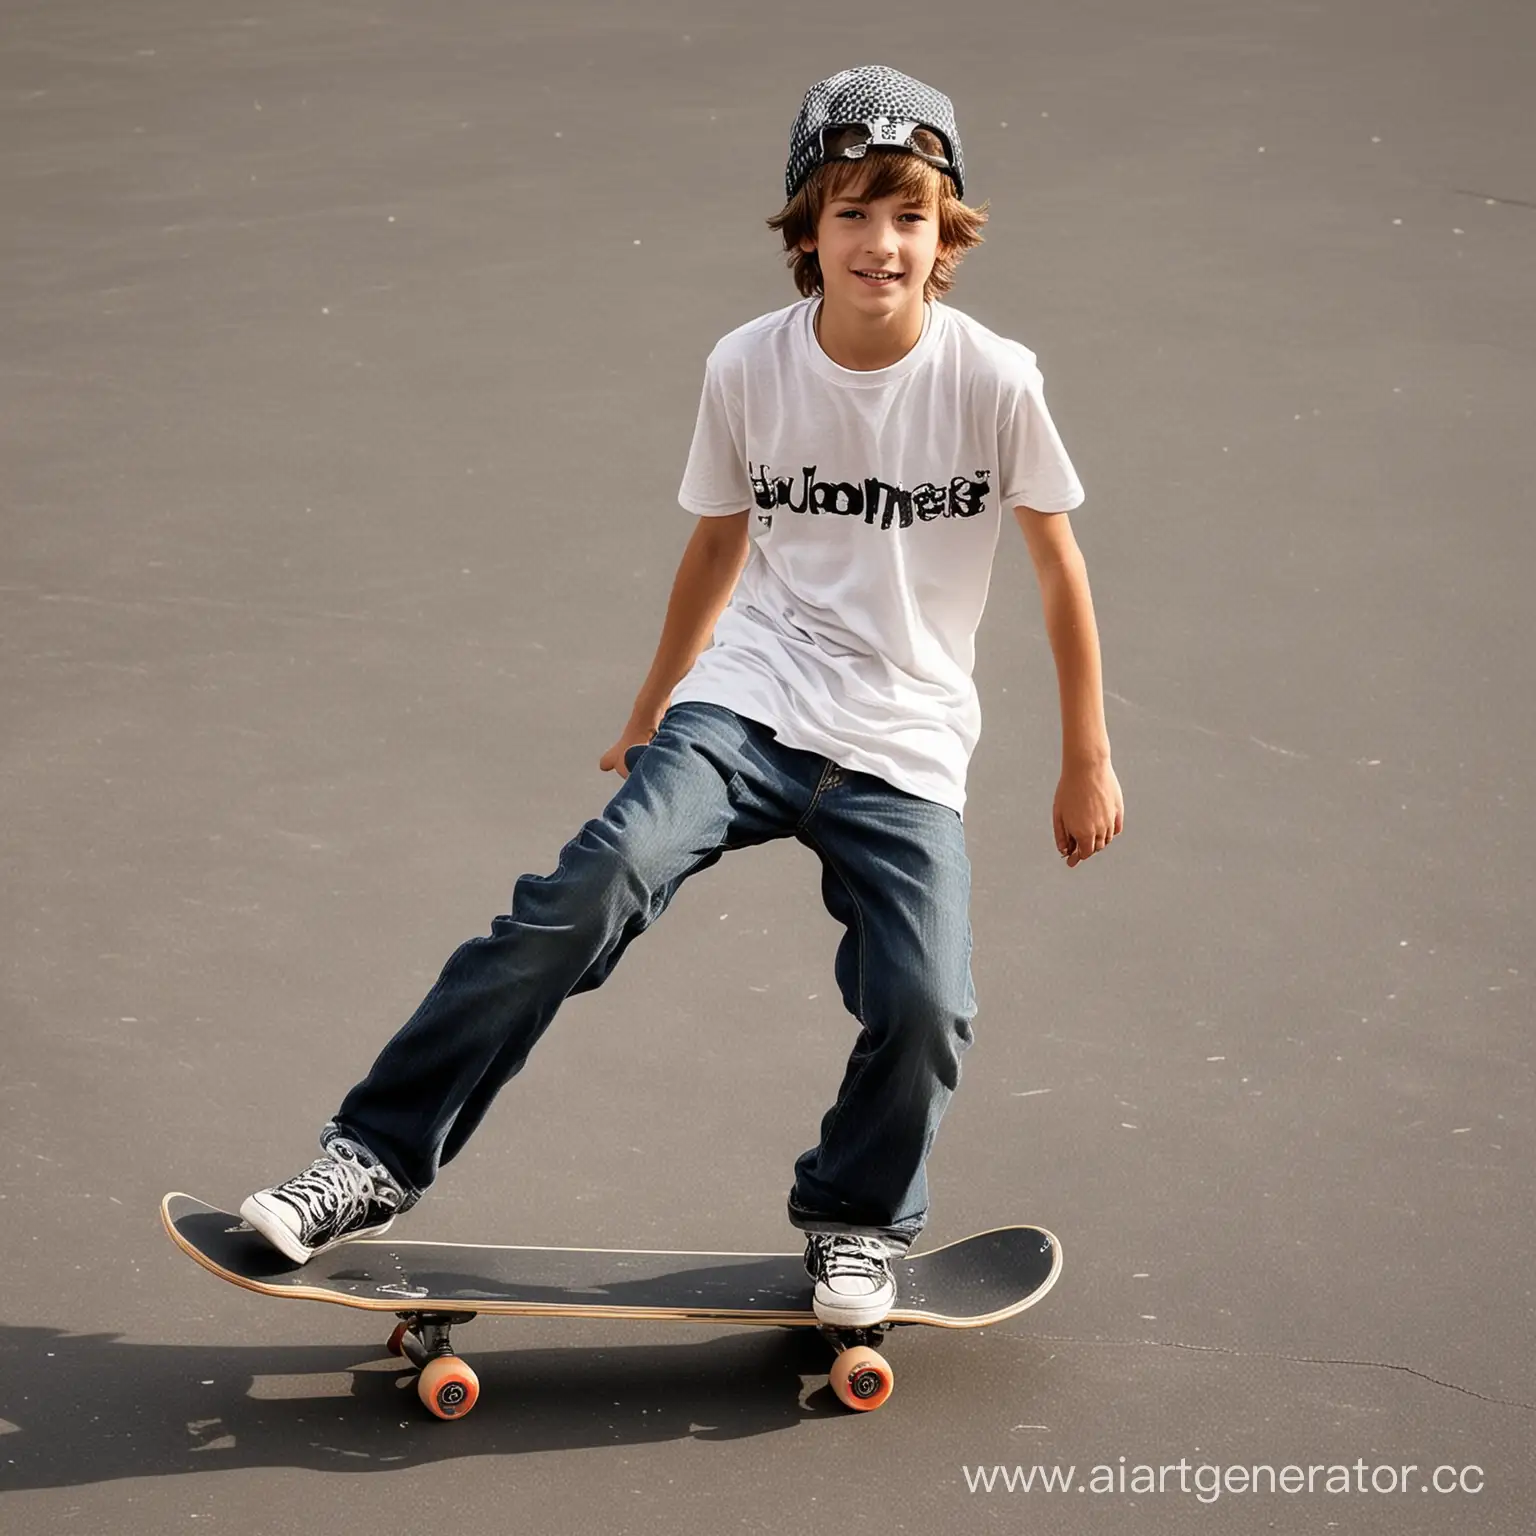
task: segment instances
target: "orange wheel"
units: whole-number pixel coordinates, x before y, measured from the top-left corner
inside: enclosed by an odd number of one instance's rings
[[[387,1352],[392,1356],[400,1357],[404,1355],[403,1340],[408,1331],[409,1325],[402,1321],[393,1330],[386,1343]]]
[[[422,1370],[418,1382],[418,1394],[423,1404],[436,1416],[443,1419],[457,1419],[468,1413],[478,1399],[479,1385],[477,1375],[466,1363],[454,1356],[433,1358]]]
[[[838,1399],[851,1409],[868,1412],[881,1406],[890,1395],[894,1384],[893,1372],[887,1361],[875,1350],[866,1346],[855,1346],[840,1353],[834,1363],[830,1375],[830,1383]]]

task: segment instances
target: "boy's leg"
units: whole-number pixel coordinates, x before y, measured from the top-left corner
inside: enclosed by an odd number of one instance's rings
[[[464,1144],[500,1088],[520,1067],[566,997],[602,985],[631,941],[658,919],[685,878],[715,863],[725,851],[786,835],[791,828],[760,801],[732,794],[749,725],[723,706],[686,702],[669,709],[651,743],[628,753],[629,776],[604,810],[563,847],[555,873],[518,879],[509,914],[494,919],[489,936],[470,940],[455,952],[415,1014],[382,1050],[367,1077],[349,1092],[331,1125],[381,1158],[412,1204]]]
[[[807,1232],[839,1232],[879,1237],[889,1251],[905,1251],[926,1222],[928,1203],[925,1162],[944,1111],[960,1078],[960,1056],[970,1043],[976,1000],[971,977],[970,872],[961,819],[953,809],[899,791],[871,775],[841,770],[839,782],[827,789],[796,833],[823,861],[823,901],[847,930],[836,953],[835,975],[846,1006],[861,1026],[834,1102],[822,1121],[820,1144],[798,1158],[789,1204],[790,1221]]]

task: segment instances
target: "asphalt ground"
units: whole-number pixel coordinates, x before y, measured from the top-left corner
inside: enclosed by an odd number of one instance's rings
[[[1536,12],[1514,0],[1080,0],[1070,5],[436,4],[12,3],[0,12],[0,833],[4,853],[0,1116],[0,1524],[27,1532],[580,1531],[1528,1532],[1533,1514],[1532,659]],[[978,652],[986,728],[971,771],[977,1040],[932,1161],[932,1243],[1019,1219],[1060,1233],[1066,1271],[1040,1308],[982,1333],[897,1335],[895,1397],[872,1416],[837,1407],[815,1337],[724,1328],[481,1320],[460,1336],[486,1394],[462,1424],[427,1419],[366,1315],[252,1297],[195,1270],[162,1236],[155,1204],[169,1187],[228,1203],[309,1157],[315,1129],[438,972],[618,785],[597,771],[647,666],[690,519],[675,503],[706,353],[720,333],[795,298],[771,232],[790,120],[811,80],[866,61],[905,68],[954,97],[988,241],[964,261],[952,303],[1034,348],[1089,501],[1073,518],[1094,585],[1126,834],[1070,873],[1052,848],[1056,686],[1025,549],[1006,527]],[[783,1197],[851,1045],[812,854],[788,843],[734,856],[691,883],[604,989],[572,1001],[469,1148],[409,1220],[413,1237],[602,1246],[786,1249]],[[977,1467],[1075,1467],[1075,1493],[970,1490]],[[1349,1492],[1243,1491],[1289,1465],[1348,1468]]]

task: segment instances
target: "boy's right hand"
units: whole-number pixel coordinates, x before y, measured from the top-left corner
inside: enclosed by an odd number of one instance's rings
[[[624,780],[629,776],[629,768],[625,760],[630,747],[647,745],[655,734],[659,721],[639,720],[632,718],[626,725],[620,737],[600,759],[600,770],[604,772],[617,771]]]

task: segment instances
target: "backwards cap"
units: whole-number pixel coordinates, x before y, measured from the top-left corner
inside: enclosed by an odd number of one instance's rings
[[[963,196],[963,156],[952,104],[942,92],[887,66],[870,65],[845,70],[817,83],[807,92],[790,134],[790,152],[785,175],[786,198],[792,198],[808,177],[823,161],[822,129],[861,122],[876,129],[875,143],[881,142],[880,128],[901,123],[915,123],[936,132],[948,148],[952,168],[945,171],[953,180],[957,196]]]

